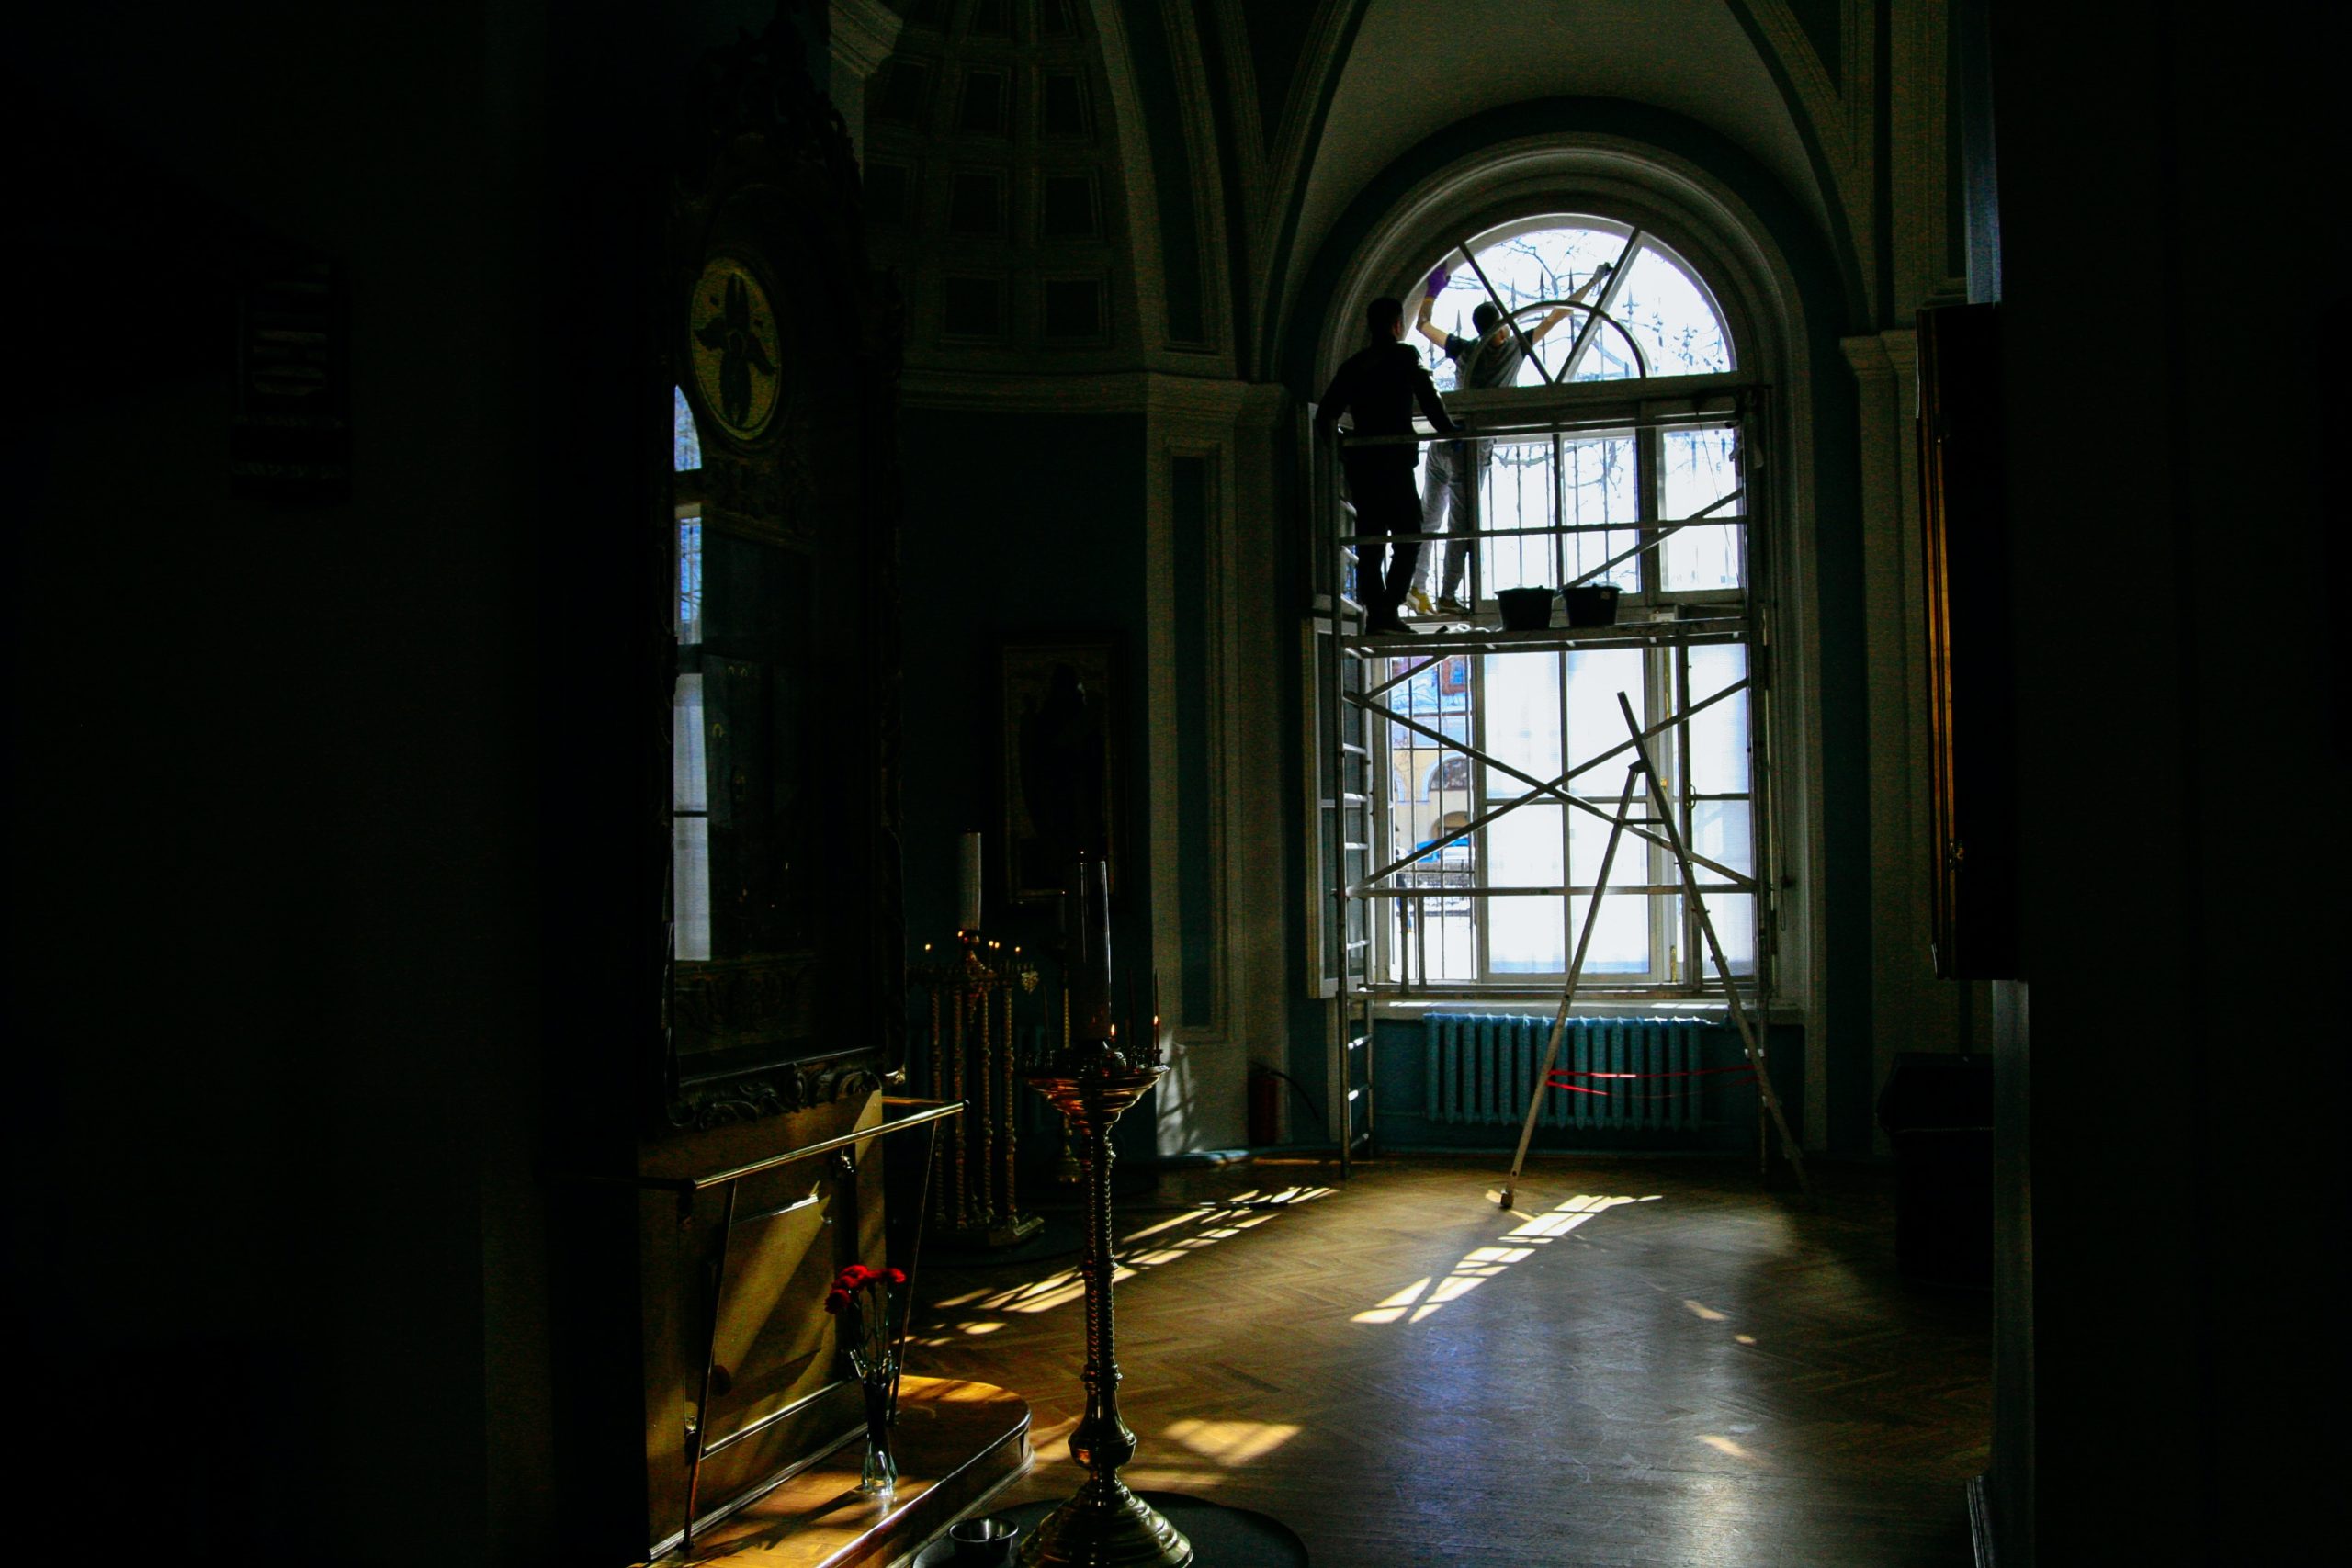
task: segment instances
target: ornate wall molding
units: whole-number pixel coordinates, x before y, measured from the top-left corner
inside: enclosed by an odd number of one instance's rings
[[[707,1082],[684,1084],[668,1103],[666,1122],[673,1131],[706,1132],[808,1110],[881,1091],[888,1079],[867,1063],[834,1063],[778,1067],[723,1076]]]

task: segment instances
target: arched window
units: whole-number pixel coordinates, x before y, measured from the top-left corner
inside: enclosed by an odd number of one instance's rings
[[[1432,306],[1431,319],[1443,332],[1473,338],[1475,310],[1496,301],[1521,331],[1532,333],[1562,306],[1567,310],[1557,329],[1543,335],[1532,357],[1517,356],[1513,384],[1520,386],[1730,372],[1736,368],[1732,340],[1713,295],[1695,270],[1662,241],[1628,224],[1588,215],[1551,215],[1510,224],[1436,260],[1430,272],[1446,276]],[[1429,355],[1432,377],[1442,392],[1458,389],[1453,358],[1431,344]],[[1601,287],[1579,299],[1577,294],[1598,275]]]
[[[1408,635],[1352,632],[1343,592],[1340,645],[1322,705],[1346,725],[1317,749],[1339,761],[1323,791],[1339,871],[1325,887],[1363,907],[1339,925],[1361,935],[1362,971],[1332,947],[1335,977],[1369,998],[1556,987],[1585,919],[1625,775],[1621,693],[1647,731],[1730,968],[1759,979],[1758,899],[1770,884],[1763,738],[1751,719],[1750,650],[1760,636],[1757,502],[1746,474],[1766,386],[1749,368],[1716,290],[1674,247],[1636,223],[1604,214],[1533,212],[1423,255],[1407,304],[1413,341],[1469,439],[1428,441],[1419,473],[1426,536]],[[1629,840],[1612,866],[1583,971],[1582,994],[1689,996],[1716,987],[1672,858],[1661,844]],[[1551,627],[1504,629],[1497,595],[1523,588],[1615,591],[1613,624],[1598,625],[1555,600]],[[1359,787],[1344,776],[1356,746],[1370,751],[1371,821],[1350,828],[1337,815]],[[1334,508],[1335,578],[1347,582],[1348,512]]]

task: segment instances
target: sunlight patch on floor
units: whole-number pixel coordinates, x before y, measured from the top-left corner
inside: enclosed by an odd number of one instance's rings
[[[1442,1281],[1427,1277],[1351,1316],[1351,1322],[1373,1325],[1423,1322],[1445,1306],[1533,1255],[1536,1247],[1558,1238],[1608,1209],[1634,1202],[1656,1201],[1657,1195],[1643,1197],[1577,1194],[1545,1213],[1529,1216],[1500,1239],[1502,1245],[1472,1248]]]
[[[1395,1322],[1418,1303],[1421,1295],[1434,1281],[1434,1277],[1426,1277],[1379,1303],[1374,1308],[1355,1314],[1351,1320],[1359,1323],[1385,1324]]]
[[[1165,1428],[1165,1437],[1204,1458],[1229,1467],[1245,1464],[1273,1451],[1297,1435],[1301,1428],[1295,1425],[1244,1420],[1208,1420],[1187,1418],[1173,1422]]]
[[[1755,1462],[1758,1460],[1758,1456],[1731,1438],[1713,1434],[1702,1434],[1698,1440],[1719,1452],[1736,1459]]]
[[[1113,1279],[1116,1284],[1239,1235],[1277,1217],[1282,1210],[1330,1195],[1335,1190],[1323,1186],[1295,1185],[1274,1190],[1250,1189],[1227,1199],[1208,1202],[1125,1235],[1115,1247],[1119,1263]],[[1050,1311],[1083,1297],[1083,1280],[1076,1266],[1060,1268],[1038,1280],[995,1292],[974,1291],[939,1303],[941,1308],[973,1307],[985,1313],[1033,1314]],[[992,1332],[1003,1325],[976,1318],[954,1324],[953,1332],[972,1337]],[[914,1339],[915,1344],[938,1345],[951,1339]],[[1140,1251],[1136,1247],[1148,1239],[1157,1243]]]
[[[1630,1203],[1658,1201],[1659,1194],[1641,1197],[1578,1194],[1565,1201],[1547,1213],[1531,1215],[1508,1235],[1511,1238],[1552,1239],[1566,1235],[1608,1209]]]
[[[1015,1287],[983,1299],[978,1304],[981,1310],[1001,1313],[1036,1314],[1046,1312],[1083,1296],[1084,1280],[1075,1268],[1065,1268],[1035,1282]],[[1114,1271],[1114,1284],[1134,1278],[1137,1270],[1122,1265]]]

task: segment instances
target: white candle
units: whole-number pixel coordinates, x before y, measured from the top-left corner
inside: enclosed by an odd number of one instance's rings
[[[982,858],[981,833],[974,831],[962,834],[959,870],[959,930],[978,931],[981,924],[981,873]]]
[[[1114,987],[1110,953],[1111,928],[1105,862],[1083,855],[1078,864],[1080,886],[1080,940],[1068,983],[1080,1014],[1078,1032],[1080,1038],[1100,1040],[1113,1037]]]

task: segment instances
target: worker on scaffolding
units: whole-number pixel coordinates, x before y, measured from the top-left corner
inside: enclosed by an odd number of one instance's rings
[[[1417,402],[1440,434],[1457,432],[1416,351],[1405,343],[1402,302],[1385,295],[1372,301],[1365,317],[1371,344],[1343,363],[1320,400],[1316,421],[1318,437],[1330,442],[1342,412],[1352,412],[1352,439],[1340,457],[1357,520],[1359,596],[1366,609],[1367,632],[1403,632],[1398,609],[1413,581],[1420,548],[1419,538],[1408,537],[1389,545],[1380,536],[1415,534],[1421,512],[1413,481],[1417,448],[1414,441],[1375,438],[1413,436],[1412,412]]]
[[[1512,386],[1532,349],[1610,276],[1614,265],[1603,262],[1585,283],[1531,329],[1517,329],[1492,300],[1483,301],[1473,310],[1474,338],[1438,329],[1430,320],[1435,301],[1451,276],[1443,265],[1430,273],[1415,329],[1455,361],[1457,390],[1473,390]],[[1432,567],[1430,585],[1440,589],[1432,605],[1425,588],[1413,588],[1414,607],[1422,614],[1467,615],[1471,609],[1461,597],[1476,521],[1480,485],[1490,451],[1486,443],[1465,440],[1430,444],[1419,531],[1425,535],[1448,534],[1441,580]]]

